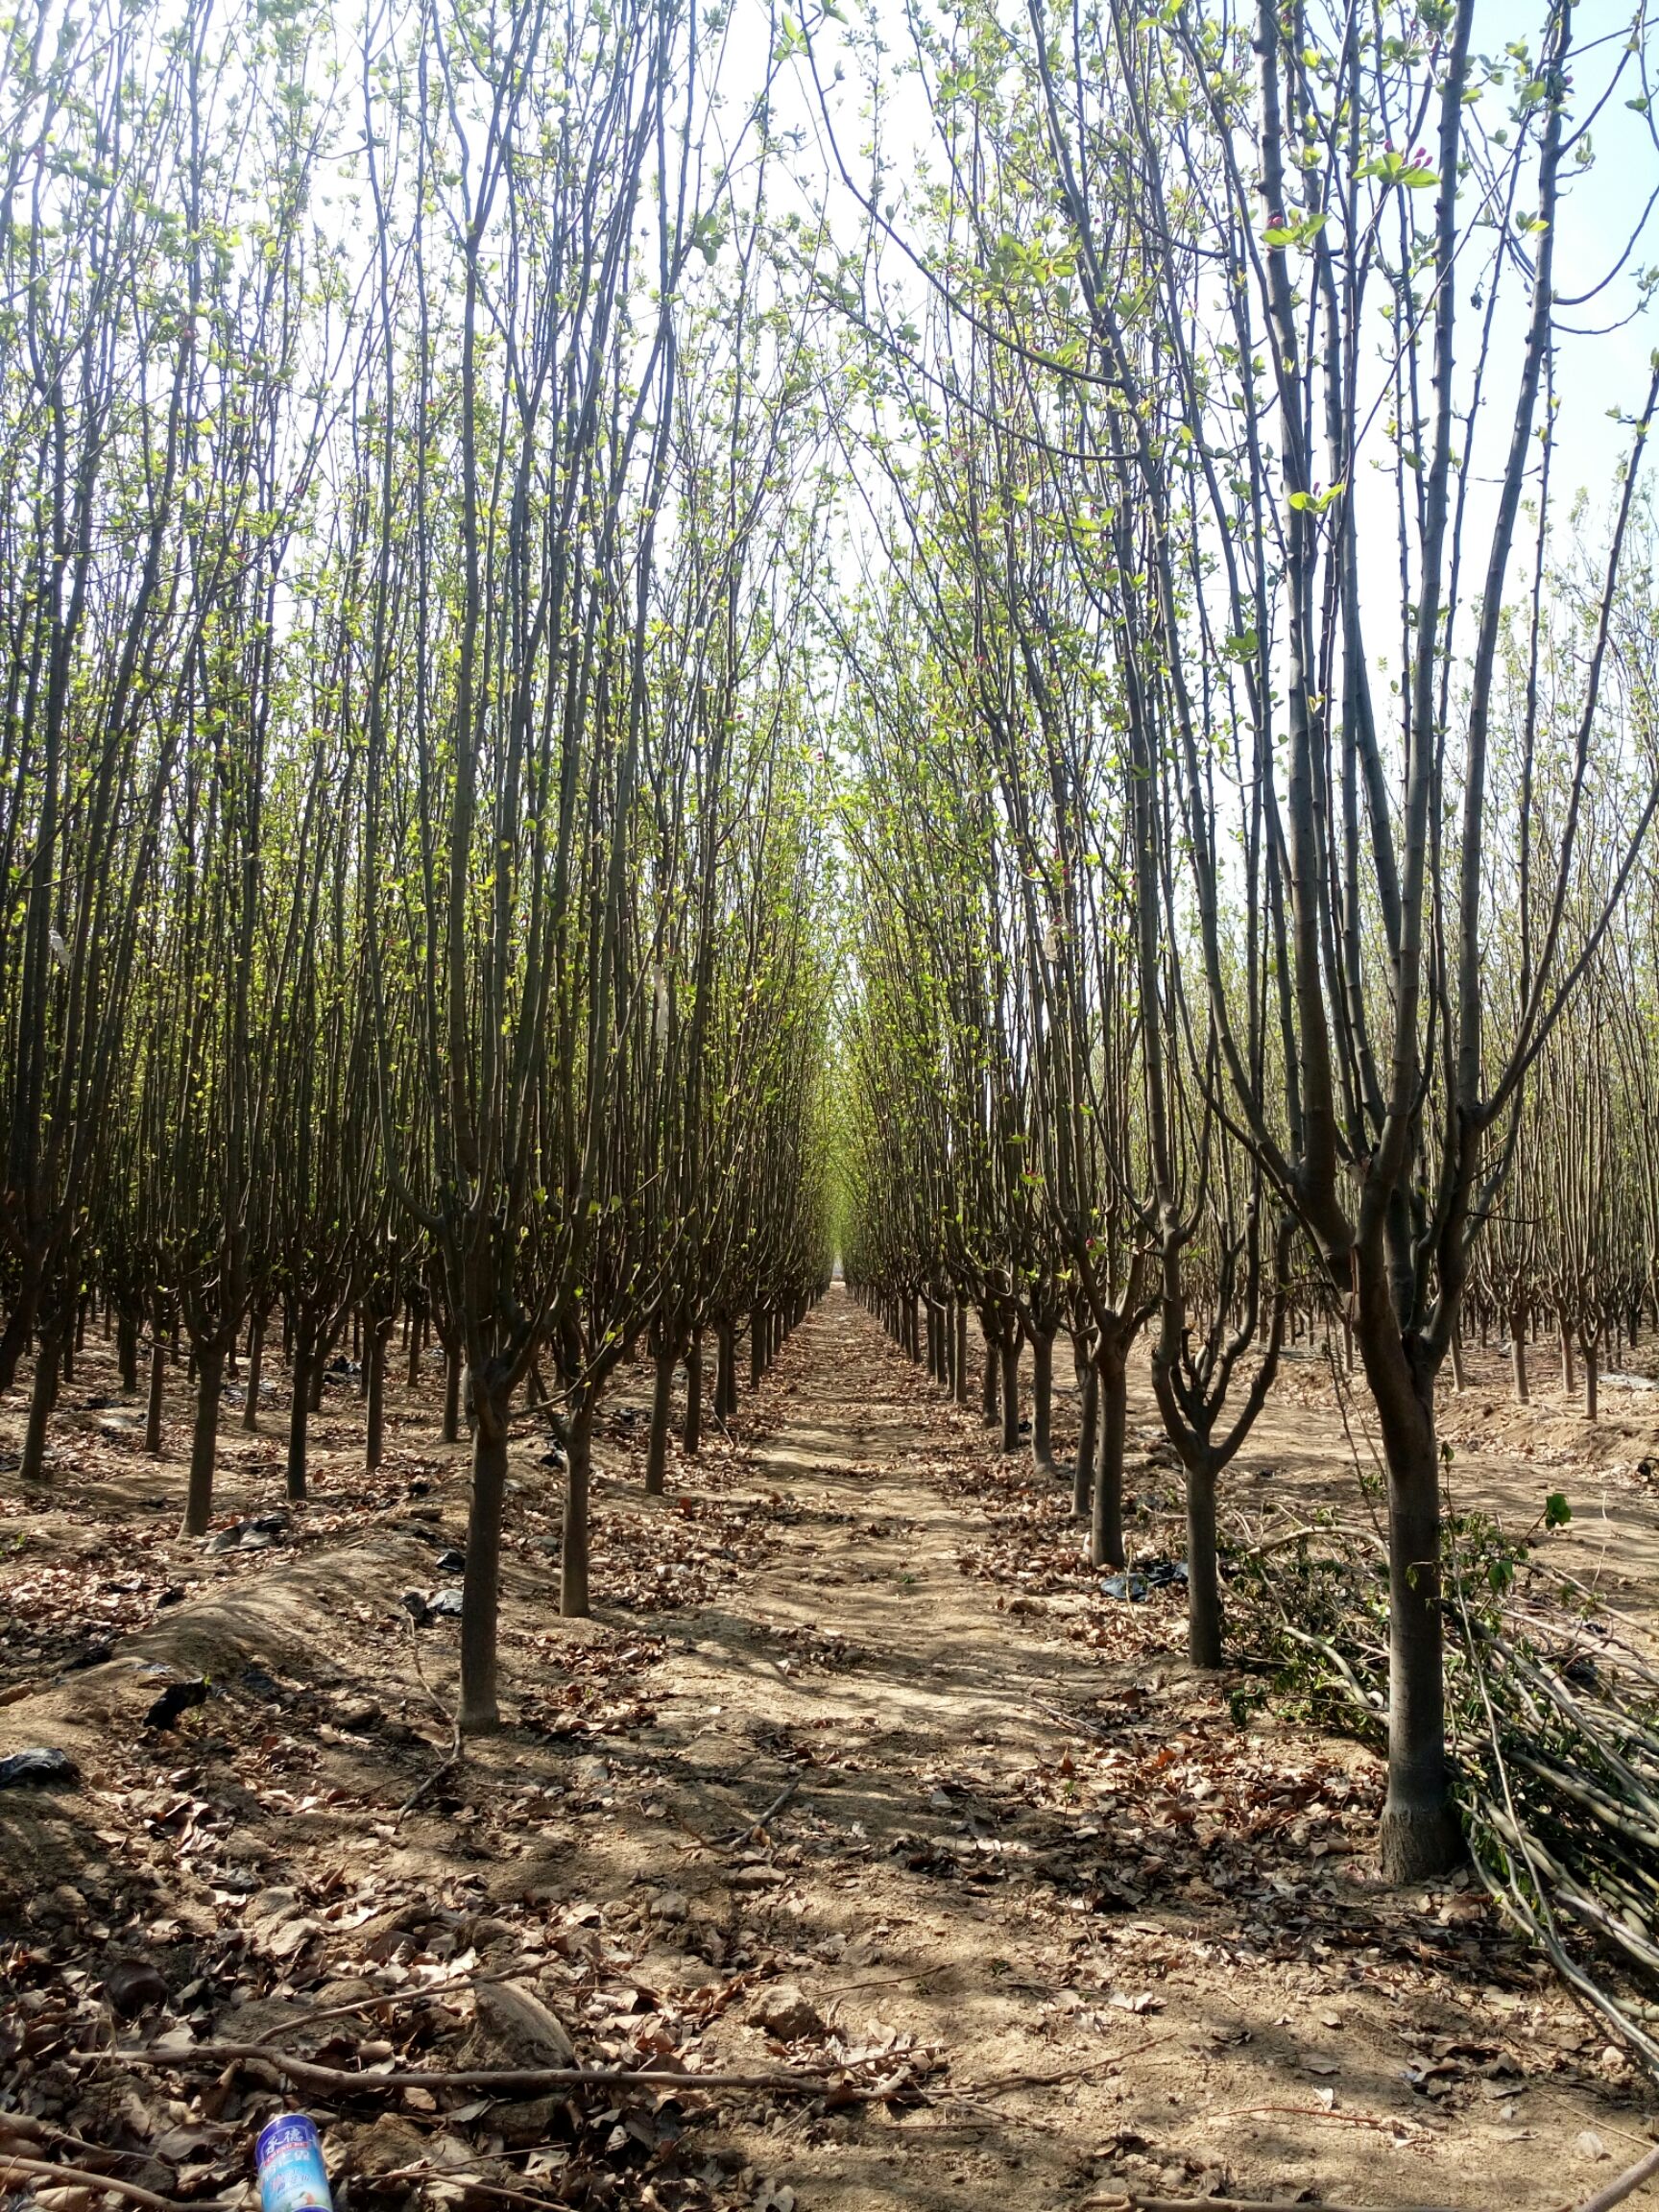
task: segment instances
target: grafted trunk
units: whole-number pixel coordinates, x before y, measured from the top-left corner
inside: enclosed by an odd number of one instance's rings
[[[500,1726],[497,1681],[500,1541],[508,1461],[509,1394],[499,1382],[474,1372],[471,1479],[461,1625],[459,1726],[463,1735],[492,1733]]]
[[[1098,1400],[1094,1492],[1091,1506],[1090,1562],[1095,1567],[1121,1570],[1125,1564],[1122,1527],[1122,1481],[1127,1403],[1126,1362],[1121,1354],[1104,1347],[1095,1354]]]
[[[1053,1334],[1038,1332],[1032,1336],[1032,1431],[1031,1445],[1033,1465],[1037,1472],[1047,1476],[1054,1473],[1051,1445],[1052,1371]]]
[[[225,1346],[219,1339],[196,1347],[196,1404],[183,1533],[193,1536],[205,1535],[211,1515],[216,1458],[218,1415],[225,1365]]]
[[[586,1618],[589,1611],[589,1499],[591,1458],[591,1429],[594,1407],[585,1394],[569,1421],[566,1443],[567,1468],[561,1565],[561,1614],[567,1618]]]

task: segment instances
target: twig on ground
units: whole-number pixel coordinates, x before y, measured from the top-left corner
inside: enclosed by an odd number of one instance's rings
[[[1107,2208],[1121,2208],[1121,2212],[1286,2212],[1286,2200],[1219,2197],[1202,2198],[1160,2198],[1126,2190],[1099,2192],[1080,2200],[1077,2212],[1107,2212]],[[1294,2212],[1377,2212],[1375,2207],[1359,2208],[1332,2201],[1297,2200]],[[1450,2212],[1450,2208],[1431,2205],[1391,2206],[1388,2212]]]
[[[1307,2106],[1274,2103],[1203,2113],[1200,2117],[1204,2122],[1217,2122],[1238,2117],[1272,2115],[1286,2115],[1361,2127],[1393,2133],[1406,2133],[1417,2130],[1419,2124],[1407,2118],[1395,2118],[1346,2112],[1322,2106]]]
[[[1602,2188],[1578,2203],[1575,2212],[1609,2212],[1659,2172],[1659,2146],[1655,2146],[1644,2158],[1627,2168]]]
[[[179,2201],[102,2173],[8,2154],[0,2154],[0,2187],[15,2180],[37,2184],[43,2181],[60,2186],[81,2187],[95,2192],[111,2192],[150,2212],[180,2212]]]
[[[737,1836],[752,1838],[758,1836],[798,1792],[802,1785],[802,1777],[797,1773],[749,1827],[737,1831]]]
[[[118,2049],[85,2056],[112,2059],[122,2064],[172,2069],[193,2064],[220,2067],[238,2060],[265,2064],[299,2087],[337,2095],[373,2095],[409,2088],[465,2087],[528,2096],[562,2087],[594,2086],[611,2089],[648,2086],[695,2091],[717,2088],[741,2088],[798,2094],[820,2094],[841,2070],[832,2068],[699,2074],[662,2069],[565,2068],[423,2070],[363,2072],[322,2066],[257,2043],[199,2043],[186,2051],[156,2053]]]
[[[379,1991],[370,1997],[344,2004],[291,2014],[254,2038],[259,2045],[294,2028],[307,2028],[326,2022],[382,2008],[401,2008],[441,1998],[451,1991],[458,1992],[506,1981],[508,1976],[481,1972],[464,1974],[447,1983],[423,1985],[413,1989]]]

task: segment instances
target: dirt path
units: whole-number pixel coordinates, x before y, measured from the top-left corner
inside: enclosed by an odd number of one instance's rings
[[[83,1767],[78,1791],[0,1793],[0,1914],[16,1932],[10,1971],[36,2026],[16,2078],[25,2105],[104,2141],[118,2123],[36,2024],[85,2042],[111,1958],[152,1960],[168,1999],[128,2033],[352,2035],[302,2023],[318,2004],[361,2003],[414,2062],[440,2063],[474,2027],[469,1978],[507,1972],[538,1987],[593,2058],[676,2051],[691,2068],[850,2061],[895,2097],[848,2110],[730,2097],[675,2139],[538,2113],[340,2115],[325,2128],[343,2177],[439,2161],[572,2202],[784,2207],[1079,2206],[1127,2186],[1168,2195],[1316,2193],[1377,2204],[1557,2204],[1638,2154],[1653,2102],[1463,1887],[1402,1896],[1381,1890],[1368,1856],[1380,1778],[1370,1753],[1263,1711],[1251,1678],[1196,1679],[1178,1657],[1178,1599],[1112,1604],[1081,1568],[1061,1485],[999,1457],[837,1287],[793,1336],[736,1440],[678,1465],[665,1501],[639,1496],[637,1406],[613,1409],[599,1461],[594,1622],[565,1624],[548,1611],[559,1484],[530,1434],[516,1453],[503,1631],[514,1723],[442,1774],[454,1624],[412,1630],[397,1599],[463,1527],[465,1457],[435,1443],[429,1390],[399,1403],[388,1467],[370,1483],[350,1464],[350,1408],[320,1424],[317,1501],[269,1550],[188,1547],[157,1526],[178,1469],[134,1460],[97,1408],[64,1447],[54,1501],[13,1502],[1,1750],[60,1743]],[[172,2108],[203,2137],[198,2173],[232,2198],[266,2095]],[[114,1650],[69,1671],[43,1613],[71,1594],[117,1608]],[[275,1443],[228,1444],[226,1503],[270,1500]],[[141,1724],[166,1671],[206,1673],[210,1695],[164,1732]]]

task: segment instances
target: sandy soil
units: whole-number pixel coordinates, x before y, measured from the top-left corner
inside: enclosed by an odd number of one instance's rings
[[[316,1499],[289,1527],[213,1546],[280,1499],[280,1394],[252,1438],[228,1425],[217,1538],[178,1539],[185,1407],[161,1463],[140,1456],[137,1408],[77,1403],[110,1394],[104,1347],[90,1345],[60,1427],[52,1496],[0,1505],[0,1754],[47,1743],[78,1761],[78,1788],[0,1791],[4,2104],[130,2153],[149,2187],[235,2200],[255,2125],[281,2101],[258,2072],[135,2064],[202,2040],[271,2040],[340,2063],[503,2061],[472,1995],[480,1975],[511,1976],[552,2007],[587,2063],[666,2056],[693,2070],[838,2066],[867,2099],[685,2092],[642,2107],[483,2106],[470,2091],[311,2103],[346,2198],[502,2201],[829,2208],[1074,2206],[1142,2194],[1318,2196],[1382,2205],[1569,2201],[1641,2153],[1654,2100],[1462,1884],[1406,1895],[1382,1888],[1369,1851],[1381,1778],[1372,1753],[1241,1699],[1246,1677],[1197,1678],[1181,1659],[1178,1599],[1113,1604],[1081,1564],[1062,1484],[999,1457],[837,1287],[796,1334],[732,1437],[677,1465],[664,1502],[639,1495],[639,1376],[603,1425],[592,1623],[552,1615],[559,1481],[530,1423],[515,1458],[503,1640],[510,1725],[447,1768],[455,1623],[413,1627],[400,1595],[455,1587],[438,1561],[465,1534],[466,1455],[436,1441],[437,1380],[395,1389],[388,1462],[366,1479],[349,1382],[318,1420]],[[1447,1408],[1455,1483],[1523,1525],[1564,1489],[1584,1572],[1643,1618],[1659,1574],[1644,1456],[1659,1457],[1659,1394],[1608,1388],[1598,1431],[1548,1400],[1514,1413],[1495,1352]],[[1266,1497],[1356,1502],[1354,1461],[1324,1368],[1293,1359],[1228,1492],[1252,1516]],[[1134,1406],[1136,1541],[1157,1548],[1171,1492],[1142,1379]],[[155,2005],[115,2017],[111,1967],[153,1966]],[[144,1719],[168,1683],[205,1675],[207,1696],[164,1728]]]

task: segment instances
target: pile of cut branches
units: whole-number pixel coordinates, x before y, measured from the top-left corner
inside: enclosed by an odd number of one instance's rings
[[[1545,1952],[1577,1996],[1610,2026],[1652,2077],[1659,2078],[1658,2005],[1647,2000],[1659,1977],[1659,1679],[1634,1630],[1612,1615],[1595,1591],[1554,1563],[1548,1536],[1571,1517],[1565,1500],[1552,1496],[1533,1529],[1515,1539],[1481,1513],[1447,1514],[1443,1566],[1448,1729],[1456,1793],[1473,1867],[1500,1910]],[[1385,1556],[1378,1533],[1321,1514],[1310,1526],[1258,1531],[1233,1553],[1232,1617],[1246,1650],[1276,1669],[1275,1689],[1322,1721],[1353,1727],[1382,1746],[1386,1724],[1387,1594]]]

